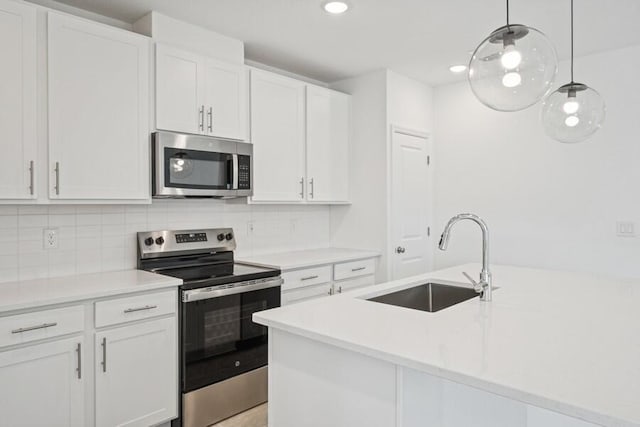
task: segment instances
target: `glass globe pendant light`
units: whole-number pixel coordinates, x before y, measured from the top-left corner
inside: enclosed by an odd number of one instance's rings
[[[545,97],[551,89],[558,69],[557,55],[554,47],[543,33],[531,27],[518,24],[509,24],[509,0],[506,3],[507,25],[494,30],[475,50],[469,64],[468,78],[473,92],[480,102],[495,110],[502,111],[518,111],[529,107]]]
[[[573,0],[571,0],[571,82],[562,86],[548,96],[543,103],[542,112],[542,118],[543,126],[547,135],[563,143],[575,143],[584,141],[593,134],[601,127],[605,117],[605,104],[598,92],[584,84],[574,82],[574,57]]]

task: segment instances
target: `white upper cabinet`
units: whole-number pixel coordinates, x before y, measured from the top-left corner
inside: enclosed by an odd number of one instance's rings
[[[345,94],[265,71],[251,69],[251,138],[254,145],[254,194],[251,201],[255,203],[302,203],[337,204],[349,202],[349,183],[350,95]]]
[[[305,192],[304,101],[305,84],[299,81],[260,70],[251,70],[251,137],[254,147],[254,190],[253,201],[284,202],[302,202],[305,198]]]
[[[347,202],[349,198],[349,184],[348,173],[350,118],[350,96],[324,88],[312,86],[307,86],[306,97],[306,140],[307,174],[308,184],[306,197],[309,202]]]
[[[156,127],[159,129],[197,134],[240,140],[246,140],[247,116],[247,81],[244,66],[222,62],[197,54],[158,43],[156,47]]]
[[[4,426],[53,426],[80,427],[84,426],[85,396],[84,392],[85,374],[82,361],[83,353],[83,338],[78,337],[33,345],[0,353],[0,424]]]
[[[198,55],[168,46],[157,43],[156,48],[156,128],[196,134],[203,132],[204,101],[202,97],[201,90],[204,80],[204,67],[202,58]]]
[[[149,171],[150,132],[149,127],[149,39],[133,33],[67,15],[48,12],[48,48],[50,197],[54,199],[77,200],[148,200],[150,196]]]
[[[0,199],[35,199],[35,164],[37,152],[36,139],[36,11],[33,6],[20,2],[0,0],[0,55],[2,59],[0,69],[0,142],[0,151],[6,156],[0,171]]]
[[[208,58],[205,62],[204,102],[205,106],[205,134],[213,136],[241,140],[246,140],[247,120],[247,78],[244,66],[229,64]]]

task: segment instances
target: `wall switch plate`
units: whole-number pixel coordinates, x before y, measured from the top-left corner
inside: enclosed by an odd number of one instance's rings
[[[635,224],[634,222],[626,221],[618,221],[616,225],[617,225],[617,236],[622,237],[634,237],[636,236],[635,229]]]
[[[44,234],[43,238],[44,242],[44,249],[57,249],[58,247],[58,229],[54,228],[49,228],[51,229],[44,229]]]

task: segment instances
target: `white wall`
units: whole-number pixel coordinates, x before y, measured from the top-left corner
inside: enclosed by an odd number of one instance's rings
[[[137,260],[136,232],[151,230],[203,228],[208,227],[233,227],[237,242],[236,258],[262,253],[325,247],[329,245],[330,227],[329,206],[272,206],[250,205],[212,200],[168,200],[164,201],[154,201],[152,205],[106,206],[71,205],[35,206],[0,206],[0,282],[135,268]],[[43,230],[49,227],[59,230],[59,248],[46,251],[43,247]]]
[[[387,75],[387,105],[388,117],[387,119],[389,124],[420,131],[428,133],[433,129],[433,89],[429,86],[413,79],[404,76],[389,69]]]
[[[437,233],[452,215],[469,210],[487,219],[491,232],[491,262],[496,263],[603,273],[625,276],[640,276],[640,239],[616,237],[616,220],[633,220],[640,226],[640,140],[640,80],[636,77],[640,64],[640,46],[583,57],[576,60],[576,80],[590,85],[600,91],[607,104],[607,117],[604,127],[588,142],[575,145],[564,145],[546,137],[539,120],[540,105],[518,113],[499,113],[482,106],[473,96],[466,82],[435,88],[435,154]],[[444,267],[480,259],[480,234],[474,224],[461,224],[454,229],[448,252],[436,252],[436,267]],[[568,82],[568,62],[561,62],[558,85]]]
[[[387,280],[390,266],[389,219],[389,184],[391,137],[390,126],[395,125],[427,132],[431,129],[433,117],[432,104],[432,89],[428,86],[389,70],[380,70],[372,73],[332,84],[331,88],[352,94],[353,128],[350,184],[352,205],[332,207],[331,215],[332,242],[333,246],[352,247],[375,250],[382,253],[377,274],[377,281]]]
[[[386,70],[380,70],[369,74],[335,83],[330,87],[352,95],[352,129],[350,175],[350,192],[352,204],[348,206],[334,206],[331,210],[332,245],[338,247],[350,247],[374,250],[383,252],[386,245],[386,139],[385,135],[386,119]],[[381,262],[377,272],[378,281],[386,277],[385,262]]]

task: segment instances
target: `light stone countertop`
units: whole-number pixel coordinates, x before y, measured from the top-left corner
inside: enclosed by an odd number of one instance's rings
[[[240,257],[238,261],[260,266],[274,268],[278,268],[283,271],[286,271],[320,265],[352,261],[370,258],[376,258],[380,256],[379,252],[355,249],[341,248],[322,248],[316,249],[264,254],[244,257]]]
[[[121,271],[87,274],[23,281],[0,283],[0,314],[10,311],[37,308],[42,306],[66,303],[99,298],[180,286],[183,283],[181,279],[161,275],[139,270],[126,270]]]
[[[492,302],[483,302],[475,298],[435,313],[414,310],[368,301],[364,299],[421,284],[431,278],[464,283],[463,270],[476,275],[481,265],[470,264],[356,290],[328,298],[320,298],[254,314],[254,320],[261,324],[421,371],[526,403],[606,426],[640,426],[640,280],[622,279],[585,274],[541,270],[507,266],[492,266],[495,289]]]

